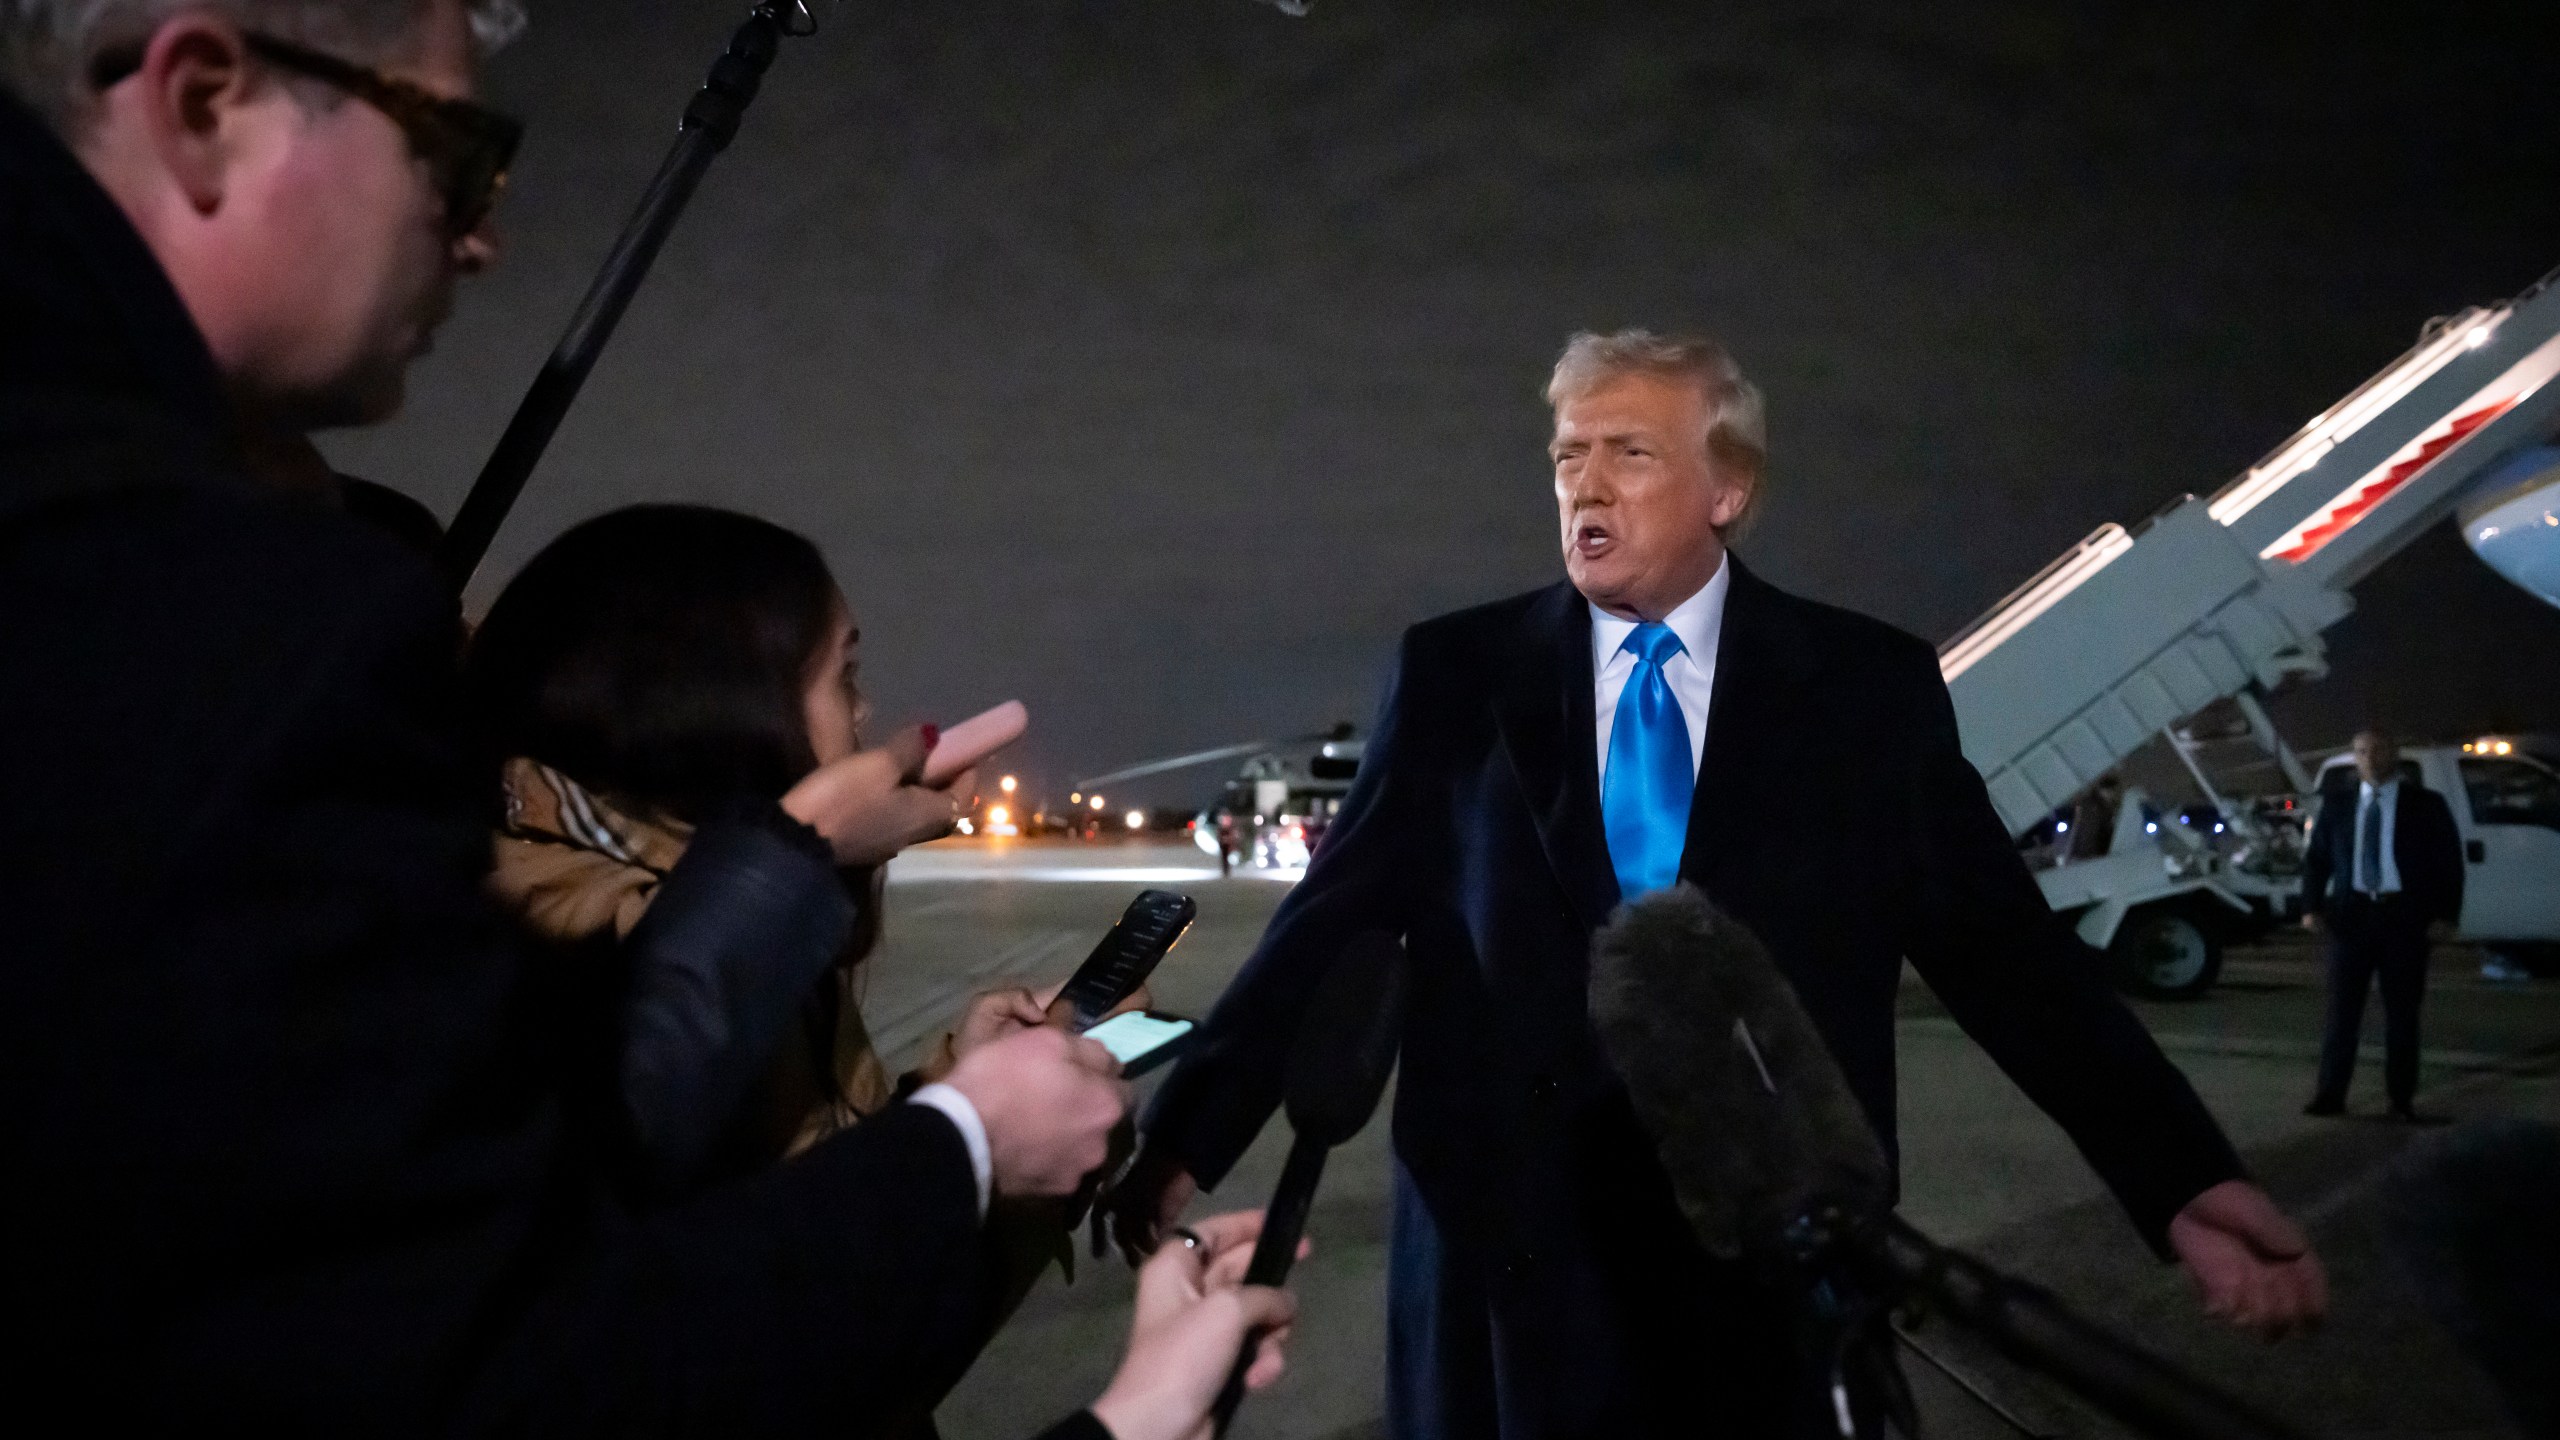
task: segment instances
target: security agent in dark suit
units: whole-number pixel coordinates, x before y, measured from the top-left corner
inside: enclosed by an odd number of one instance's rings
[[[2384,1009],[2386,1094],[2392,1116],[2413,1122],[2418,1070],[2419,1024],[2432,927],[2449,929],[2460,921],[2464,876],[2459,834],[2447,802],[2401,769],[2396,743],[2369,729],[2352,741],[2358,784],[2325,794],[2306,845],[2303,885],[2304,925],[2328,937],[2326,1022],[2315,1094],[2304,1112],[2318,1117],[2342,1114],[2356,1059],[2366,996],[2378,979]]]
[[[1589,938],[1623,896],[1688,880],[1766,940],[1889,1146],[1895,1131],[1894,1000],[1907,955],[1963,1025],[2082,1147],[2151,1245],[2186,1261],[2216,1313],[2274,1332],[2320,1312],[2326,1285],[2301,1233],[2248,1181],[2216,1124],[2039,895],[1959,746],[1953,712],[1930,647],[1881,623],[1786,594],[1745,569],[1723,543],[1758,491],[1764,451],[1760,398],[1716,345],[1631,332],[1574,339],[1552,380],[1554,477],[1568,582],[1427,622],[1408,631],[1358,777],[1324,845],[1153,1107],[1145,1151],[1114,1199],[1123,1245],[1137,1250],[1244,1152],[1282,1094],[1283,1057],[1316,978],[1355,932],[1379,926],[1406,934],[1417,973],[1393,1117],[1396,1187],[1390,1287],[1389,1424],[1409,1439],[1820,1433],[1813,1389],[1776,1297],[1698,1248],[1589,1024],[1585,996]]]

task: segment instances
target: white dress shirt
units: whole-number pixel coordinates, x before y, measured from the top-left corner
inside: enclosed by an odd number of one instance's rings
[[[2352,841],[2353,872],[2350,878],[2355,889],[2366,894],[2397,894],[2402,888],[2395,852],[2396,803],[2401,781],[2396,777],[2378,787],[2369,782],[2361,782]],[[2378,849],[2381,874],[2377,877],[2364,874],[2365,855],[2363,841],[2367,812],[2376,805],[2381,811],[2381,837]]]
[[[938,1082],[920,1087],[910,1098],[910,1102],[938,1110],[948,1118],[959,1131],[969,1156],[975,1182],[978,1214],[982,1221],[986,1216],[991,1202],[992,1160],[990,1140],[982,1118],[975,1106],[963,1093],[948,1084]]]
[[[1720,635],[1732,567],[1720,560],[1717,571],[1699,591],[1671,611],[1663,621],[1681,641],[1684,653],[1671,657],[1663,666],[1664,675],[1682,712],[1689,740],[1693,778],[1701,762],[1715,676]],[[1605,784],[1614,714],[1624,688],[1638,661],[1621,647],[1640,622],[1623,619],[1591,605],[1595,686],[1594,709],[1598,772]]]

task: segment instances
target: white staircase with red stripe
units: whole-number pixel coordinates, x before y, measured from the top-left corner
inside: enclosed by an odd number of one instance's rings
[[[2135,529],[2104,525],[1940,648],[1941,664],[1957,710],[1965,748],[2014,835],[2038,824],[2150,739],[2213,701],[2271,689],[2285,677],[2326,671],[2320,633],[2352,610],[2351,587],[2462,502],[2467,491],[2502,462],[2560,433],[2560,270],[2513,300],[2430,323],[2419,344],[2209,498],[2183,497]]]

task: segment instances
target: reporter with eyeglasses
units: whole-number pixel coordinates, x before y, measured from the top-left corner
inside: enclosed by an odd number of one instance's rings
[[[973,1052],[935,1103],[902,1105],[773,1173],[658,1214],[616,1210],[560,1124],[566,1078],[542,1043],[548,996],[482,891],[491,778],[466,761],[453,724],[454,598],[413,547],[255,481],[259,455],[318,429],[387,419],[461,282],[496,257],[488,222],[520,130],[470,97],[479,57],[522,19],[508,0],[0,0],[0,814],[0,1162],[14,1201],[0,1271],[17,1331],[4,1374],[17,1411],[77,1416],[84,1428],[255,1428],[280,1432],[863,1433],[970,1323],[989,1193],[1063,1194],[1097,1164],[1127,1096],[1106,1053],[1048,1030]],[[1109,1392],[1059,1433],[1170,1440],[1196,1431],[1242,1337],[1286,1322],[1286,1296],[1237,1284],[1252,1216],[1201,1227],[1205,1244],[1142,1287],[1131,1353]],[[956,798],[871,755],[735,821],[778,894],[856,858],[874,861],[949,826]],[[833,948],[843,915],[793,909],[799,946]]]

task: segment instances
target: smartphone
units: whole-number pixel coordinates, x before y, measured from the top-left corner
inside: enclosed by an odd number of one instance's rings
[[[1020,738],[1027,731],[1028,713],[1021,701],[1006,701],[943,731],[924,761],[920,777],[922,785],[937,789],[1004,746]]]
[[[1072,1030],[1084,1032],[1135,991],[1196,918],[1197,906],[1189,896],[1161,889],[1146,889],[1133,900],[1119,920],[1066,983],[1050,1010],[1053,1018],[1063,1014]]]
[[[1160,1012],[1139,1010],[1108,1017],[1084,1032],[1085,1037],[1103,1044],[1121,1064],[1123,1078],[1134,1078],[1180,1055],[1197,1027],[1192,1019]]]

